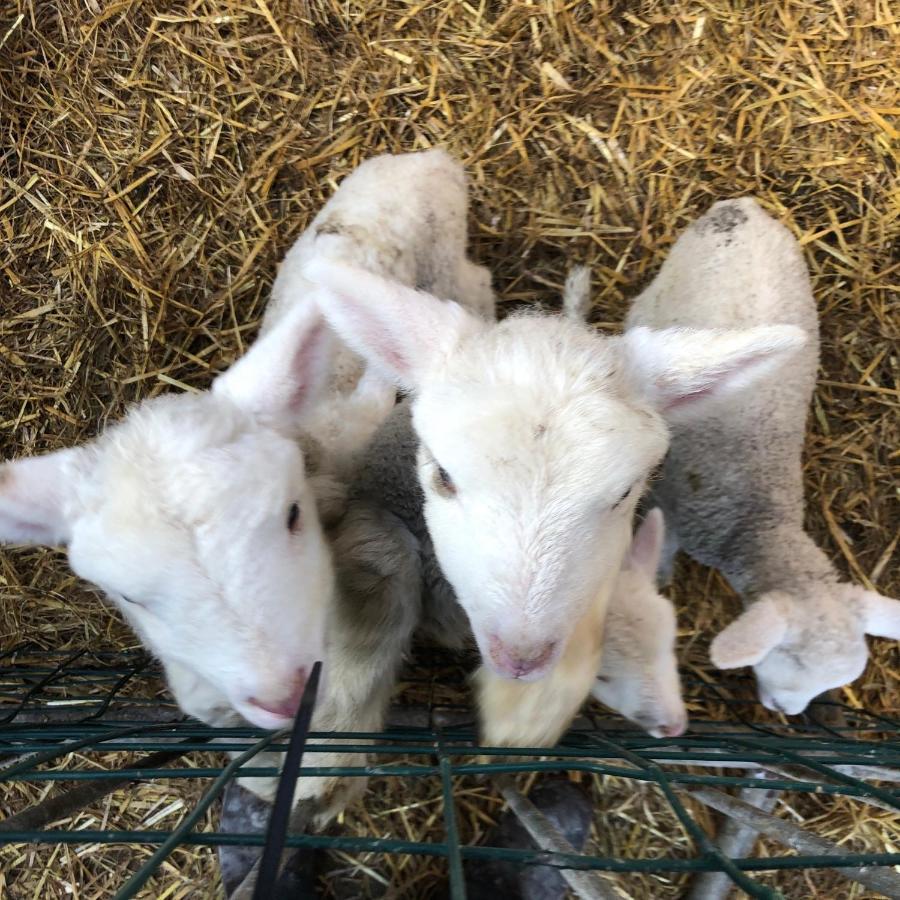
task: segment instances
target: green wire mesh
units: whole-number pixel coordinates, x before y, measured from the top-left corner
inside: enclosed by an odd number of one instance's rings
[[[583,716],[556,749],[479,747],[465,709],[427,702],[422,725],[391,726],[382,733],[310,733],[300,777],[325,774],[390,776],[405,779],[430,779],[443,797],[444,841],[420,842],[398,837],[292,834],[288,846],[387,854],[425,854],[447,858],[452,899],[466,898],[462,861],[488,858],[602,872],[670,873],[716,871],[725,872],[752,897],[778,896],[752,878],[750,873],[780,869],[851,868],[900,865],[900,853],[847,853],[732,859],[722,854],[692,817],[681,797],[696,788],[751,788],[848,797],[900,811],[900,722],[842,706],[846,724],[831,727],[813,716],[787,726],[752,722],[753,701],[735,702],[707,684],[691,684],[688,690],[729,705],[729,722],[692,721],[690,733],[677,739],[655,740],[618,719]],[[252,763],[261,750],[285,752],[286,739],[252,728],[210,728],[182,716],[161,686],[158,669],[144,654],[81,652],[61,655],[23,645],[0,654],[0,783],[17,781],[86,783],[162,779],[200,779],[209,785],[199,806],[174,831],[107,829],[15,828],[15,820],[0,821],[0,843],[148,844],[160,847],[142,871],[124,886],[116,898],[133,897],[152,871],[179,844],[260,845],[261,834],[196,833],[191,829],[244,763],[241,776],[276,775],[276,768]],[[495,776],[533,772],[577,772],[621,777],[657,786],[692,842],[695,854],[687,858],[620,858],[467,845],[461,843],[452,779],[462,775]],[[242,754],[234,763],[196,767],[179,754],[169,764],[104,771],[94,756],[110,751],[182,754],[210,750],[214,739],[215,749]],[[315,767],[316,752],[335,749],[320,742],[339,739],[343,750],[359,755],[359,766],[337,769]],[[762,781],[756,775],[762,769],[770,776]]]

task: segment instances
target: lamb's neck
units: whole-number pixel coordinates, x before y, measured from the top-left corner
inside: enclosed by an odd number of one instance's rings
[[[839,576],[824,551],[818,547],[803,529],[793,526],[775,526],[755,536],[751,541],[741,536],[721,568],[732,587],[747,600],[751,600],[760,594],[770,590],[791,590],[805,587],[815,582],[835,583]]]

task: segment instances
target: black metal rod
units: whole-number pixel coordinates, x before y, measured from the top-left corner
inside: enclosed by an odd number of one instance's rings
[[[270,818],[254,894],[254,900],[270,900],[275,889],[300,767],[315,704],[322,663],[317,661],[314,665],[305,687],[285,758]]]

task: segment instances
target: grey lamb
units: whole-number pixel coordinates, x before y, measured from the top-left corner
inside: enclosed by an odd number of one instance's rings
[[[656,279],[633,303],[626,326],[743,328],[767,324],[793,324],[808,334],[806,345],[785,364],[729,400],[673,427],[671,445],[652,498],[664,511],[671,538],[671,555],[679,546],[699,562],[718,568],[744,600],[747,610],[716,637],[711,646],[712,661],[719,669],[753,665],[763,705],[790,714],[801,713],[816,695],[851,682],[863,672],[867,658],[866,634],[900,639],[900,602],[842,581],[828,558],[805,531],[801,459],[806,421],[819,360],[818,318],[806,267],[797,241],[750,198],[718,202],[679,237]]]

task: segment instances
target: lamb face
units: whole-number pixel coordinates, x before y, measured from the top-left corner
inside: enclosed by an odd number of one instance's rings
[[[216,382],[213,392],[156,398],[133,408],[124,420],[87,446],[7,464],[0,471],[0,541],[67,545],[72,570],[107,593],[153,653],[174,671],[191,673],[172,683],[178,700],[207,720],[221,716],[220,707],[229,706],[260,727],[279,727],[293,718],[309,668],[323,653],[324,631],[334,588],[332,568],[301,451],[289,433],[305,409],[315,403],[328,370],[328,336],[319,316],[301,308]],[[201,684],[211,712],[186,697],[187,684]]]
[[[461,166],[441,151],[371,159],[350,176],[292,248],[278,274],[261,336],[247,353],[204,394],[145,402],[89,447],[0,467],[0,541],[67,545],[74,570],[103,589],[163,663],[181,708],[215,725],[239,714],[263,728],[287,724],[297,707],[307,671],[324,652],[325,630],[334,591],[332,564],[314,502],[339,508],[342,497],[333,474],[343,475],[393,404],[396,388],[366,371],[360,358],[332,340],[315,303],[315,288],[298,273],[305,260],[328,254],[415,283],[422,282],[453,295],[471,293],[473,305],[488,316],[494,306],[489,274],[466,259],[466,182]],[[296,442],[311,434],[329,471],[315,474],[319,487],[332,477],[329,494],[312,494],[311,468]]]
[[[586,610],[609,571],[617,569],[628,542],[630,522],[647,475],[666,451],[666,428],[660,416],[628,395],[614,375],[615,346],[596,348],[588,333],[559,327],[556,342],[545,340],[547,331],[564,324],[551,319],[525,318],[511,320],[471,337],[436,379],[425,384],[412,408],[414,427],[420,441],[419,478],[425,497],[424,515],[439,564],[467,613],[483,659],[500,675],[528,680],[542,676],[556,663],[576,621]],[[470,373],[491,371],[489,383],[474,387]],[[548,383],[539,373],[555,373]]]
[[[675,647],[677,629],[675,611],[671,602],[657,591],[655,579],[664,541],[662,512],[656,509],[650,511],[638,529],[613,588],[603,634],[602,662],[592,694],[596,699],[642,727],[655,737],[674,737],[683,733],[687,724],[687,715],[682,698]]]
[[[852,682],[863,673],[868,658],[867,633],[900,639],[900,603],[850,584],[822,583],[812,585],[804,592],[771,591],[760,596],[747,610],[716,637],[711,646],[712,663],[723,669],[752,665],[757,679],[760,701],[769,709],[791,715],[802,713],[816,696]]]
[[[787,353],[803,340],[795,329],[767,329],[745,333],[654,333],[642,328],[624,338],[601,337],[576,324],[548,316],[520,316],[495,324],[475,318],[459,307],[351,267],[323,263],[310,266],[304,274],[323,288],[320,305],[337,333],[381,371],[414,392],[413,423],[420,442],[419,477],[425,496],[425,516],[437,559],[467,614],[485,662],[499,676],[523,680],[540,678],[554,666],[578,622],[617,571],[630,538],[630,521],[647,475],[666,452],[666,419],[690,413],[690,397],[726,393],[733,376],[743,381],[761,361]]]

